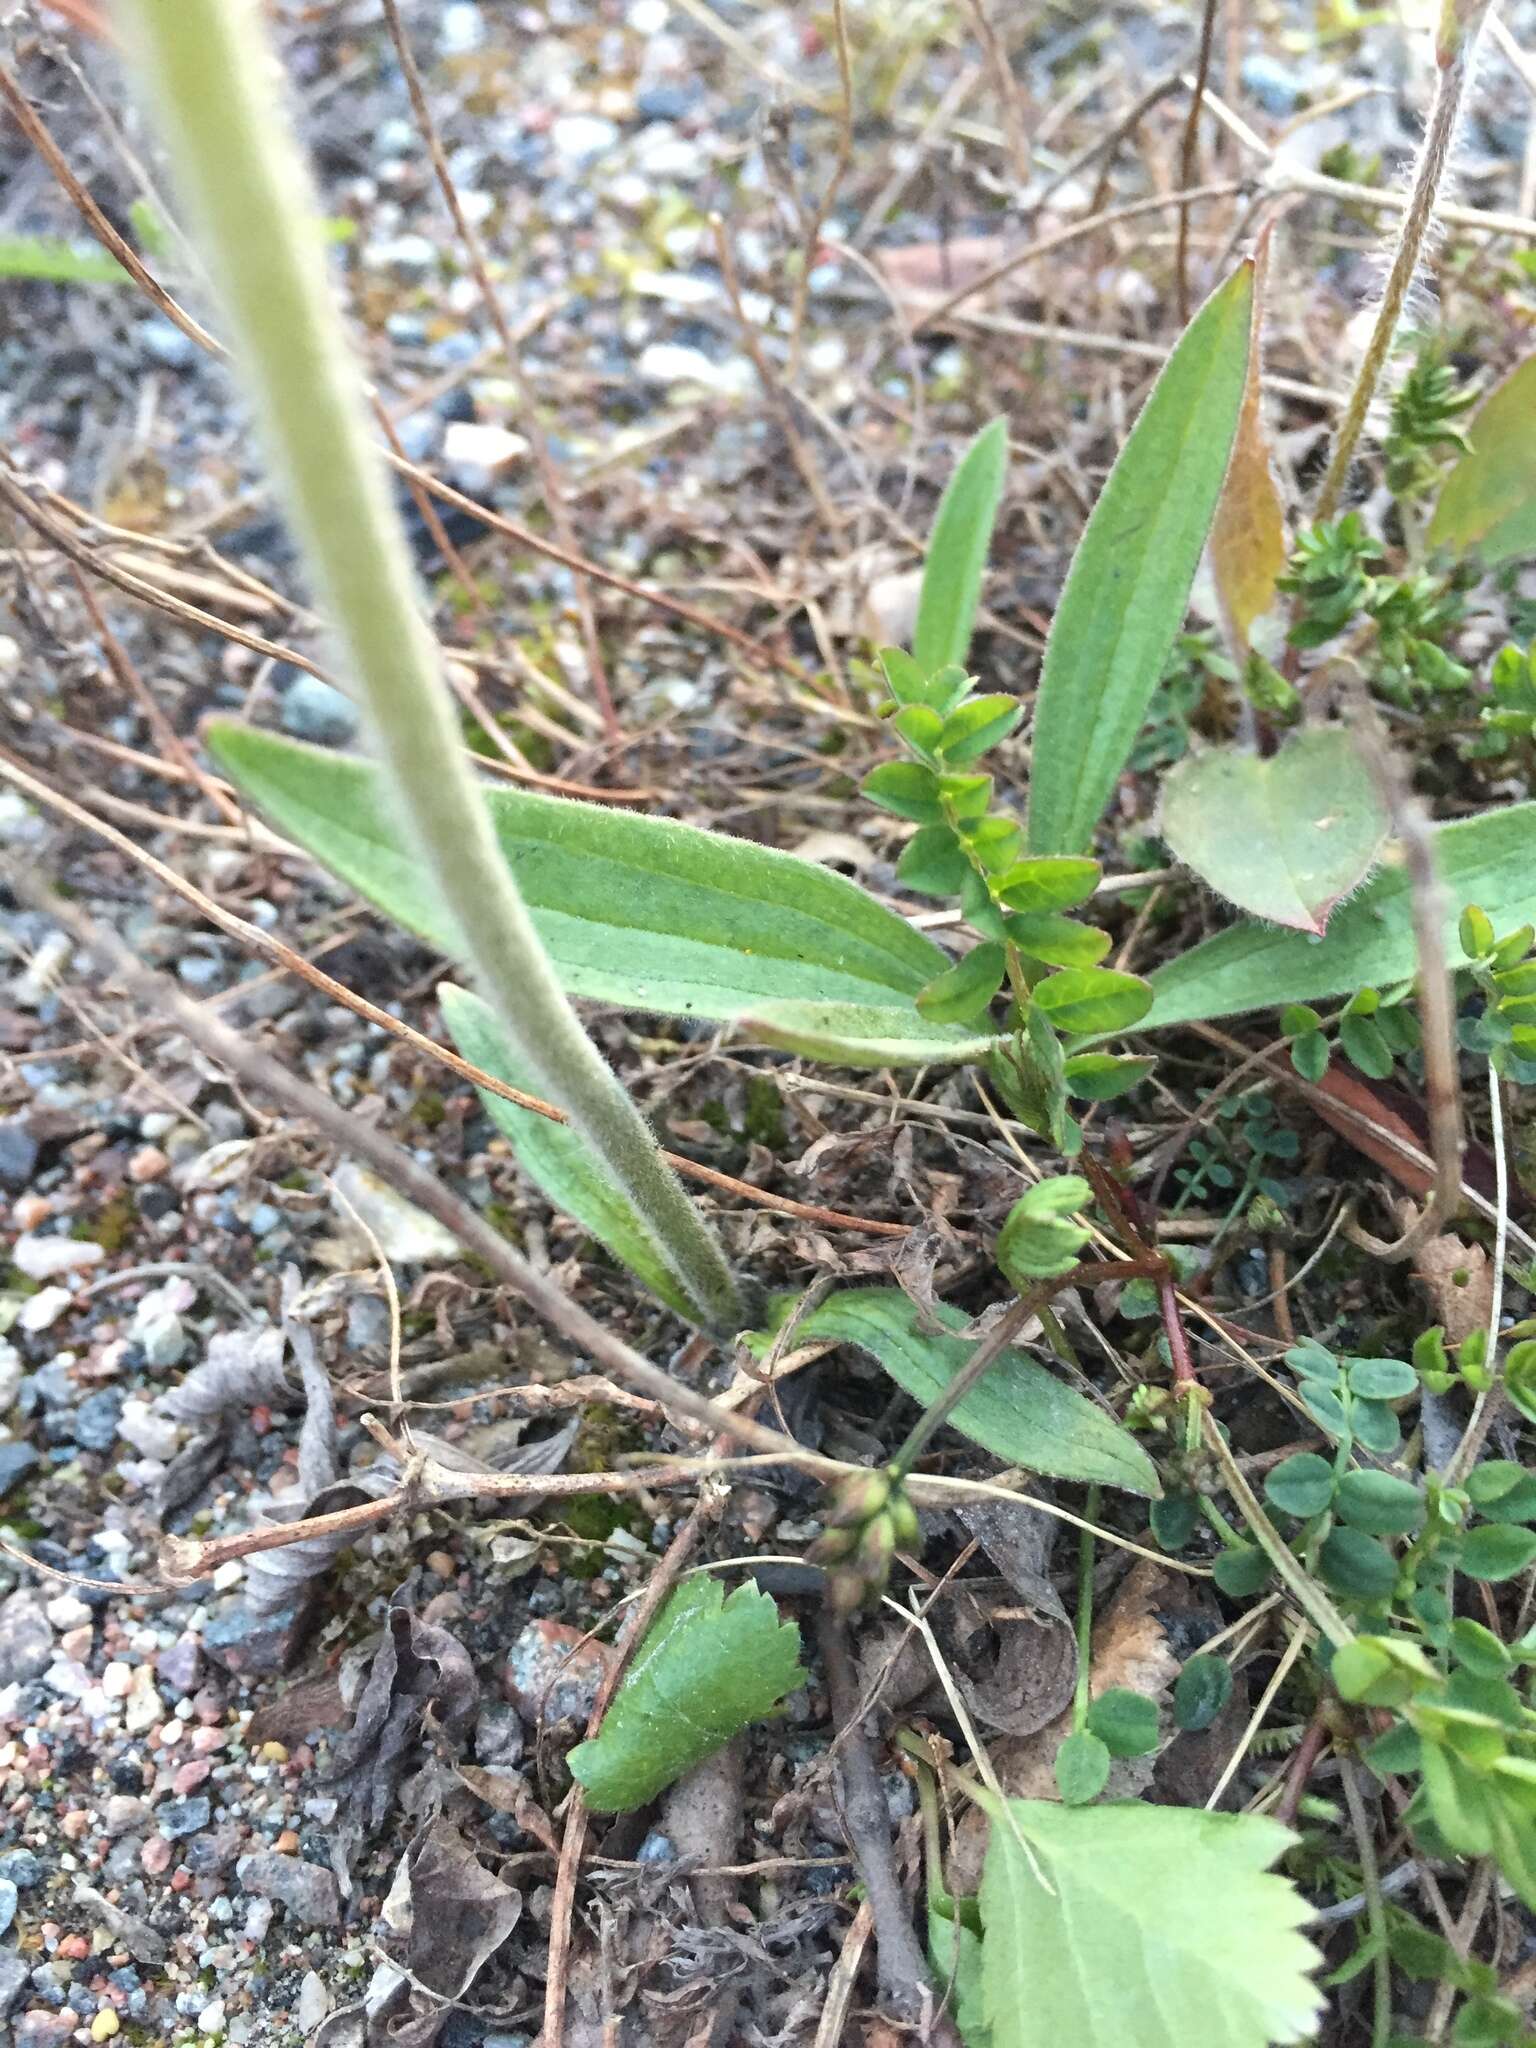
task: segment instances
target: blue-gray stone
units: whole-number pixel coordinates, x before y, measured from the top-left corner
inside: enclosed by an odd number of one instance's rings
[[[195,1795],[167,1802],[158,1809],[156,1817],[161,1834],[170,1840],[178,1840],[196,1833],[207,1826],[211,1818],[211,1804],[207,1795]]]
[[[345,744],[356,735],[359,716],[354,705],[340,692],[318,678],[301,671],[283,694],[279,721],[284,731],[297,738],[320,744]]]
[[[1286,116],[1296,111],[1306,93],[1306,82],[1295,66],[1287,66],[1266,53],[1256,52],[1246,59],[1241,68],[1241,84],[1266,112],[1276,116]]]
[[[22,1191],[29,1185],[38,1157],[39,1145],[24,1122],[17,1117],[0,1121],[0,1185],[12,1191]]]
[[[103,1389],[89,1396],[81,1403],[74,1417],[74,1433],[76,1444],[89,1451],[104,1453],[110,1451],[116,1441],[123,1404],[123,1396],[115,1390]]]
[[[0,1854],[0,1878],[19,1890],[36,1886],[43,1874],[42,1863],[36,1854],[24,1848],[16,1848]]]
[[[39,1459],[37,1450],[29,1443],[18,1441],[0,1443],[0,1498],[4,1497],[17,1483],[37,1466]]]
[[[178,370],[189,369],[197,360],[200,352],[198,346],[169,319],[156,315],[141,322],[138,331],[140,347],[147,358],[161,367]]]
[[[15,1918],[18,1904],[18,1888],[12,1879],[0,1879],[0,1935],[9,1930]]]

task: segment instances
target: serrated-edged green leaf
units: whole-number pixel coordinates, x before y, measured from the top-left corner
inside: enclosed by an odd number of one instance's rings
[[[984,2002],[995,2048],[1236,2048],[1300,2041],[1311,2033],[1323,2004],[1309,1974],[1321,1959],[1300,1930],[1313,1910],[1294,1886],[1268,1869],[1295,1837],[1268,1819],[1130,1802],[1074,1807],[1014,1799],[1004,1809],[989,1797],[990,1832],[981,1888]]]
[[[484,797],[495,831],[562,982],[572,995],[670,1015],[726,1021],[794,1004],[786,1030],[824,1018],[826,1038],[907,1045],[906,1061],[974,1056],[967,1034],[923,1023],[913,1004],[915,993],[947,965],[944,954],[900,917],[843,877],[790,855],[678,823],[521,791],[488,788]],[[387,914],[452,956],[463,947],[394,817],[374,764],[237,725],[219,722],[207,732],[211,755],[270,821]],[[883,1051],[845,1056],[862,1064],[885,1063]]]
[[[1175,856],[1236,907],[1277,924],[1322,935],[1335,906],[1360,885],[1379,854],[1388,822],[1370,770],[1346,730],[1330,728],[1303,732],[1270,757],[1234,747],[1213,748],[1179,762],[1164,780],[1160,832]]]
[[[945,1023],[973,1023],[984,1015],[996,995],[1006,972],[1006,949],[997,941],[985,941],[919,991],[916,1000],[918,1010],[927,1020]]]
[[[1037,914],[1071,909],[1091,898],[1103,876],[1100,863],[1085,857],[1068,855],[1038,855],[1023,860],[997,877],[998,898],[1008,909],[1023,914]]]
[[[908,842],[897,863],[896,874],[904,886],[919,893],[943,897],[957,894],[972,871],[966,852],[949,823],[942,822],[920,827]]]
[[[1033,991],[1034,999],[1060,1032],[1076,1034],[1104,1034],[1126,1030],[1143,1019],[1153,999],[1150,984],[1138,976],[1096,967],[1064,969],[1045,978]]]
[[[956,1408],[949,1424],[1008,1462],[1057,1477],[1100,1481],[1149,1498],[1161,1492],[1154,1465],[1139,1443],[1103,1410],[1020,1351],[1010,1348]],[[924,1406],[938,1396],[969,1358],[974,1345],[955,1334],[965,1328],[969,1318],[942,1302],[934,1310],[946,1334],[927,1337],[919,1327],[919,1310],[898,1288],[865,1287],[834,1292],[797,1325],[797,1339],[848,1342],[868,1352],[911,1397]]]
[[[945,490],[934,523],[925,560],[913,646],[918,666],[928,671],[965,661],[970,644],[992,532],[1003,490],[1008,450],[1006,422],[1001,417],[982,429],[967,448]]]
[[[483,1089],[477,1092],[488,1115],[509,1141],[520,1166],[558,1209],[572,1217],[642,1281],[651,1292],[692,1322],[697,1312],[666,1262],[641,1216],[577,1132]],[[518,1061],[493,1011],[474,994],[445,982],[437,990],[445,1024],[462,1056],[500,1081],[529,1093],[539,1092]]]
[[[1429,527],[1429,545],[1463,551],[1475,549],[1487,566],[1536,552],[1536,357],[1528,357],[1484,401],[1467,430],[1468,448],[1446,478]]]
[[[1095,967],[1109,950],[1111,941],[1108,933],[1058,913],[1011,913],[1004,922],[1008,936],[1026,957],[1047,965],[1059,967]]]
[[[1404,1534],[1421,1526],[1426,1510],[1423,1494],[1410,1481],[1379,1470],[1360,1468],[1342,1474],[1335,1493],[1335,1508],[1341,1518],[1355,1528],[1377,1535]]]
[[[1071,853],[1086,848],[1131,752],[1180,626],[1223,481],[1243,399],[1253,328],[1254,272],[1246,262],[1199,310],[1162,371],[1097,501],[1071,566],[1049,637],[1037,700],[1028,817],[1029,845],[1037,853]]]
[[[619,1688],[596,1737],[577,1746],[567,1760],[593,1811],[626,1812],[647,1802],[751,1722],[768,1714],[806,1676],[798,1663],[800,1636],[795,1624],[782,1622],[773,1600],[749,1582],[726,1597],[717,1579],[705,1573],[685,1582],[665,1603]]]
[[[869,800],[887,811],[922,825],[943,823],[944,813],[939,794],[939,779],[934,771],[917,762],[893,761],[880,765],[867,776],[861,786],[861,793]]]
[[[1182,1023],[1350,994],[1364,982],[1382,985],[1412,977],[1417,971],[1409,875],[1404,867],[1391,865],[1380,868],[1362,890],[1333,913],[1324,939],[1246,920],[1180,955],[1150,975],[1155,999],[1142,1029],[1163,1029]],[[1438,827],[1432,839],[1447,906],[1443,936],[1448,950],[1455,948],[1459,905],[1470,900],[1482,904],[1499,927],[1522,921],[1530,914],[1536,858],[1536,803],[1526,801]]]
[[[1015,730],[1023,715],[1023,707],[1016,698],[1001,694],[974,697],[947,717],[935,749],[949,768],[966,767]]]
[[[1467,1532],[1461,1543],[1460,1569],[1471,1577],[1483,1581],[1498,1582],[1514,1576],[1536,1561],[1536,1530],[1502,1523],[1486,1523]]]
[[[1064,1062],[1064,1078],[1069,1094],[1081,1100],[1111,1100],[1130,1090],[1146,1078],[1156,1064],[1154,1059],[1135,1056],[1122,1056],[1098,1053],[1073,1055]]]

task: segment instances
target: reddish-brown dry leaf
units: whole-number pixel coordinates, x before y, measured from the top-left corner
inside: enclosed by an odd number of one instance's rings
[[[1268,248],[1267,236],[1261,241],[1256,257],[1254,326],[1255,344],[1250,353],[1244,398],[1226,478],[1213,522],[1209,544],[1212,571],[1229,636],[1240,653],[1246,653],[1251,625],[1270,608],[1288,553],[1284,511],[1273,470],[1262,410],[1261,345]]]
[[[1434,1184],[1434,1170],[1427,1160],[1422,1166],[1399,1147],[1405,1145],[1421,1156],[1429,1151],[1425,1136],[1387,1105],[1378,1089],[1333,1063],[1311,1091],[1312,1106],[1320,1118],[1415,1197],[1426,1197]]]

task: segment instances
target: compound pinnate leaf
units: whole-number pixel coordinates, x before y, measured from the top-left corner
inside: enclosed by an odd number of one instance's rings
[[[1417,971],[1410,882],[1406,866],[1381,867],[1361,891],[1333,913],[1325,938],[1247,920],[1198,945],[1150,974],[1155,1001],[1140,1028],[1147,1030],[1350,994],[1365,984],[1381,987],[1412,978]],[[1458,958],[1458,907],[1470,901],[1482,906],[1499,930],[1526,922],[1532,906],[1531,876],[1536,867],[1536,803],[1524,801],[1437,828],[1432,842],[1447,905],[1444,940],[1450,958]]]
[[[913,647],[918,666],[926,673],[966,661],[992,532],[1004,484],[1008,449],[1006,421],[997,419],[981,430],[963,455],[941,499],[925,561]]]
[[[1155,1468],[1143,1447],[1102,1409],[1017,1349],[1008,1349],[954,1411],[949,1424],[1006,1461],[1056,1477],[1100,1481],[1152,1499],[1161,1491]],[[944,1303],[933,1309],[946,1334],[923,1335],[916,1305],[898,1288],[867,1287],[842,1290],[831,1295],[795,1326],[797,1341],[824,1339],[852,1343],[869,1353],[914,1400],[925,1406],[941,1392],[970,1357],[973,1345],[959,1337],[970,1319]]]
[[[1302,734],[1270,758],[1235,748],[1216,748],[1188,758],[1173,769],[1165,782],[1160,830],[1172,853],[1226,899],[1261,918],[1322,936],[1334,906],[1361,884],[1379,854],[1387,822],[1370,772],[1346,731],[1325,728]]]
[[[565,989],[573,995],[676,1016],[749,1021],[771,1042],[816,1050],[833,1044],[837,1057],[860,1065],[975,1057],[976,1041],[955,1027],[927,1023],[915,1009],[915,993],[948,965],[947,956],[900,917],[846,879],[795,856],[667,820],[521,791],[489,787],[482,793],[498,840]],[[463,956],[463,944],[395,820],[375,764],[230,723],[218,723],[206,734],[211,755],[275,826],[387,914],[450,955]]]
[[[796,1626],[781,1621],[773,1600],[748,1583],[726,1598],[718,1580],[703,1574],[682,1585],[663,1606],[614,1698],[597,1737],[577,1745],[567,1760],[593,1811],[626,1812],[644,1804],[753,1721],[765,1716],[805,1678],[798,1661],[800,1641]]]
[[[577,1131],[481,1088],[479,1097],[489,1117],[511,1144],[519,1165],[555,1206],[573,1218],[637,1276],[651,1292],[692,1322],[698,1312],[671,1270],[639,1212]],[[522,1069],[494,1012],[478,996],[446,982],[437,991],[446,1027],[463,1057],[499,1081],[528,1093],[538,1093],[531,1077]]]
[[[1448,475],[1431,521],[1428,538],[1431,546],[1477,551],[1488,566],[1536,551],[1536,358],[1528,358],[1483,402],[1468,431],[1469,448]]]
[[[1252,337],[1254,288],[1253,264],[1245,262],[1196,315],[1161,373],[1095,505],[1075,555],[1050,633],[1037,700],[1028,817],[1029,847],[1035,853],[1076,853],[1086,848],[1130,754],[1180,626],[1228,462],[1243,396]]]
[[[995,2048],[1125,2048],[1264,2048],[1309,2037],[1323,2005],[1309,1974],[1321,1959],[1300,1930],[1312,1910],[1292,1884],[1268,1869],[1295,1837],[1271,1820],[1130,1802],[1078,1807],[989,1797],[990,1835],[981,1887],[983,2000]]]

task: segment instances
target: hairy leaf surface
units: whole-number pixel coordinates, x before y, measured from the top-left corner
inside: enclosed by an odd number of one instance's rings
[[[719,1581],[708,1573],[687,1580],[665,1603],[617,1692],[596,1738],[578,1744],[567,1760],[595,1812],[627,1812],[647,1802],[753,1721],[765,1716],[806,1677],[798,1661],[800,1638],[795,1624],[781,1622],[775,1602],[749,1582],[726,1597]]]
[[[1086,849],[1134,745],[1184,614],[1228,463],[1243,397],[1253,326],[1253,264],[1245,262],[1197,313],[1161,373],[1094,507],[1072,563],[1050,633],[1037,700],[1028,813],[1028,844],[1033,853],[1079,853]]]

